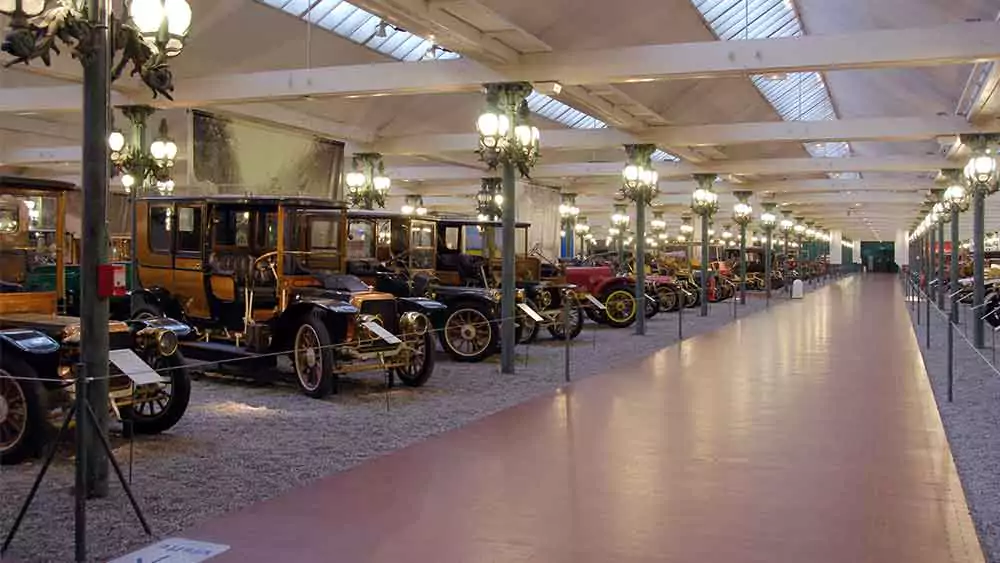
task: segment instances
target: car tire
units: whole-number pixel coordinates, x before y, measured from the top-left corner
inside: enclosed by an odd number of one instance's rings
[[[332,340],[325,324],[317,314],[311,314],[304,317],[295,334],[291,352],[293,365],[300,388],[305,395],[319,399],[337,391],[338,376],[334,374],[335,356],[332,347]]]
[[[482,361],[499,350],[500,332],[499,323],[493,319],[492,311],[485,305],[474,302],[460,302],[448,313],[440,338],[443,348],[454,361],[466,363],[473,363]]]
[[[121,408],[121,419],[131,423],[132,430],[137,434],[154,435],[167,431],[178,423],[183,417],[189,404],[191,392],[191,378],[184,364],[184,359],[179,351],[170,356],[158,356],[154,358],[146,358],[151,367],[158,371],[167,370],[162,376],[169,379],[169,395],[164,404],[157,400]]]
[[[656,288],[656,297],[659,303],[661,311],[666,312],[674,312],[678,310],[680,306],[680,299],[679,292],[676,288],[669,285],[661,285]]]
[[[50,428],[45,418],[45,392],[35,370],[26,362],[12,353],[7,352],[3,354],[0,364],[0,395],[3,399],[0,414],[0,465],[14,465],[39,454],[46,441]]]
[[[606,319],[606,324],[614,328],[625,328],[632,325],[635,321],[638,307],[635,300],[633,288],[630,286],[619,286],[605,291],[601,299],[607,310],[602,312]]]
[[[531,318],[523,310],[522,312],[519,307],[517,316],[520,327],[520,333],[518,339],[518,344],[529,344],[534,342],[537,338],[540,332],[541,328],[538,322]],[[534,301],[530,299],[526,299],[525,304],[535,311],[539,310]]]
[[[408,338],[413,338],[417,350],[411,357],[411,361],[406,367],[393,368],[393,374],[405,385],[409,387],[422,387],[433,373],[435,361],[434,355],[435,345],[432,333],[429,331],[422,335],[413,335]],[[420,362],[414,362],[413,358],[420,358]]]
[[[575,339],[582,331],[583,327],[584,307],[575,302],[570,304],[570,326],[569,339]],[[565,340],[563,315],[565,310],[561,306],[559,315],[556,317],[556,321],[547,328],[552,338],[558,340]]]
[[[647,293],[644,294],[645,314],[646,319],[651,319],[657,315],[661,310],[658,300]]]

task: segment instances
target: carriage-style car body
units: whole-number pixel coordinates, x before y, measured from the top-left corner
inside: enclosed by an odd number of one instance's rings
[[[197,329],[199,338],[181,343],[188,356],[222,364],[254,378],[278,378],[276,367],[281,357],[288,358],[303,393],[318,398],[336,391],[341,374],[385,370],[409,386],[424,385],[434,368],[431,320],[445,306],[422,296],[399,297],[373,288],[347,271],[347,210],[342,204],[314,198],[257,196],[212,196],[208,197],[151,197],[140,200],[137,215],[139,288],[133,292],[133,313],[145,316],[178,315]]]
[[[73,402],[73,382],[79,360],[80,318],[65,315],[65,219],[67,194],[75,187],[66,183],[22,178],[0,177],[0,463],[16,463],[39,453],[53,434],[52,429]],[[109,400],[114,414],[131,422],[134,432],[152,434],[168,430],[184,416],[190,396],[190,381],[181,356],[177,351],[177,340],[191,330],[185,324],[167,318],[109,322],[109,341],[111,349],[131,349],[162,375],[159,383],[137,385],[114,368],[111,372]],[[43,236],[37,234],[43,229],[48,233]]]

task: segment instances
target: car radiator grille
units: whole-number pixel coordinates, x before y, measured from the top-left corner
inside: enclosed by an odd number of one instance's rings
[[[373,315],[377,316],[381,319],[381,323],[384,328],[393,334],[398,334],[398,320],[396,312],[395,300],[367,300],[362,303],[361,314]]]

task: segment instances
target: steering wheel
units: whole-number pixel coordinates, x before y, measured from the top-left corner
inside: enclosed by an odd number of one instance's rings
[[[387,262],[387,266],[408,277],[410,277],[410,273],[408,265],[409,250],[405,250],[398,254],[391,254],[390,258]]]
[[[259,285],[277,284],[278,274],[276,267],[276,261],[277,251],[271,251],[260,256],[255,259],[251,267],[251,272],[253,279],[254,285],[261,284]]]

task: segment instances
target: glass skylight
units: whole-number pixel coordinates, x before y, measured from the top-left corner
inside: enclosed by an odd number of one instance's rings
[[[721,40],[745,40],[802,36],[803,30],[792,0],[691,0],[711,28]],[[807,121],[836,120],[837,116],[827,88],[821,74],[817,72],[802,72],[796,73],[752,76],[751,80],[785,121]],[[813,157],[848,157],[852,150],[846,141],[803,145]]]
[[[458,59],[459,55],[435,45],[432,41],[395,27],[373,14],[346,1],[340,0],[257,0],[257,1],[309,22],[358,44],[365,46],[400,61],[441,60]]]
[[[379,52],[400,61],[409,62],[424,60],[447,60],[460,58],[460,55],[437,46],[429,40],[393,26],[378,16],[343,0],[255,0],[261,3],[277,9],[336,34],[351,41]],[[607,124],[599,119],[569,106],[553,98],[533,91],[527,98],[530,111],[574,129],[607,129]],[[658,161],[678,161],[678,157],[659,150],[652,157]]]

